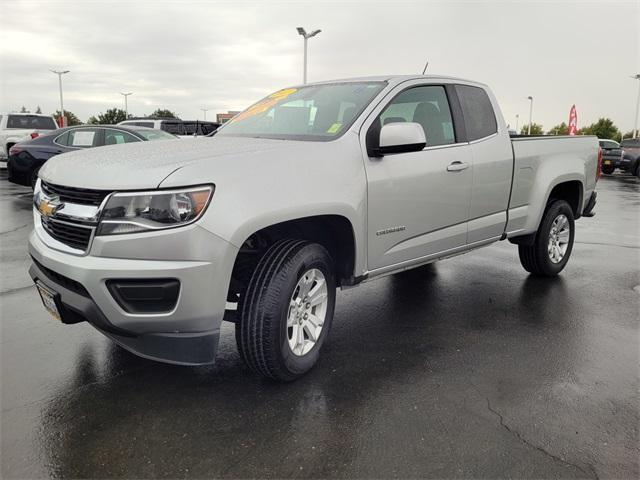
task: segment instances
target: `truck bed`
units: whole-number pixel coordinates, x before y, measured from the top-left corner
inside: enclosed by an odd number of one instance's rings
[[[598,139],[594,136],[584,136],[513,135],[511,138],[514,157],[513,187],[509,207],[509,219],[506,232],[511,236],[531,233],[536,230],[542,215],[545,200],[556,184],[568,181],[573,181],[582,185],[581,201],[577,211],[581,212],[595,188],[597,165]],[[537,185],[545,185],[545,191],[533,187]]]

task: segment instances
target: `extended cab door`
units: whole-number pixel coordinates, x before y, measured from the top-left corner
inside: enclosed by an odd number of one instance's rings
[[[467,241],[470,244],[498,239],[505,230],[514,164],[514,160],[510,137],[501,117],[495,113],[499,110],[487,91],[480,86],[458,84],[455,88],[463,113],[466,137],[469,143],[473,157],[472,175],[473,179]]]
[[[386,124],[393,122],[417,122],[424,128],[427,145],[422,151],[407,153],[388,154],[382,157],[371,156],[369,147],[365,163],[368,185],[368,267],[370,272],[399,264],[410,264],[424,257],[462,247],[466,244],[472,181],[472,156],[468,143],[457,141],[463,137],[459,106],[452,85],[430,85],[420,81],[414,81],[397,88],[390,99],[365,124],[368,146],[378,141],[380,129]]]

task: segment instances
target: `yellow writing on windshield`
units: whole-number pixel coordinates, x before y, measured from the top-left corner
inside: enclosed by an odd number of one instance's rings
[[[270,95],[264,99],[250,107],[246,110],[232,119],[230,122],[235,122],[240,121],[260,113],[262,113],[268,110],[289,96],[297,91],[298,89],[290,88],[278,91]]]
[[[333,134],[337,133],[340,129],[342,125],[341,123],[333,123],[329,128],[326,133]]]

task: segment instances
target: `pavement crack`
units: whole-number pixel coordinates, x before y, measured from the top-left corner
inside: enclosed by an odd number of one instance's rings
[[[504,420],[503,415],[491,407],[490,401],[488,397],[485,397],[487,408],[491,413],[498,417],[501,426],[519,441],[523,444],[540,452],[552,459],[563,464],[573,467],[579,470],[587,477],[592,477],[597,480],[599,480],[599,477],[593,465],[587,464],[590,470],[590,473],[586,471],[583,467],[565,460],[558,456],[553,454],[542,447],[534,444],[525,439],[518,431],[510,427]]]
[[[0,295],[2,295],[9,294],[28,289],[32,288],[35,286],[32,284],[30,285],[28,285],[11,289],[0,291]]]
[[[0,235],[3,235],[14,232],[29,226],[33,223],[30,222],[25,224],[9,230],[1,232],[0,231]]]
[[[574,243],[578,244],[595,245],[611,247],[627,248],[632,249],[640,249],[640,246],[629,245],[623,244],[619,244],[603,242],[595,242],[575,241]]]

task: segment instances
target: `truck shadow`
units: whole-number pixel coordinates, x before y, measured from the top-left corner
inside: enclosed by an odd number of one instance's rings
[[[431,409],[444,400],[450,408],[459,410],[473,393],[470,386],[474,365],[460,365],[460,351],[474,351],[481,359],[485,345],[479,345],[475,330],[519,331],[523,325],[513,322],[469,323],[469,317],[500,316],[502,305],[484,302],[482,306],[466,291],[453,288],[459,281],[447,271],[443,279],[435,265],[416,272],[408,272],[340,293],[333,330],[318,366],[300,381],[280,385],[255,376],[244,367],[235,349],[232,325],[225,325],[216,366],[193,368],[164,365],[141,359],[113,345],[105,357],[89,349],[79,350],[74,379],[62,387],[42,411],[41,444],[52,477],[68,477],[271,477],[388,476],[360,455],[359,450],[364,435],[376,442],[376,427],[385,423],[384,416],[408,402],[427,402]],[[550,307],[537,304],[549,295],[555,304],[565,293],[562,280],[549,284],[527,276],[516,299],[510,299],[528,327],[539,326],[550,319]],[[442,418],[431,419],[428,413],[420,419],[432,427],[441,429]],[[443,379],[452,375],[464,383],[442,388]],[[488,368],[500,374],[488,354]]]

